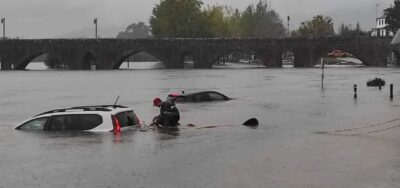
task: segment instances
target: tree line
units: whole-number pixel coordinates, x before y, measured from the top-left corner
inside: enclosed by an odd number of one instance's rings
[[[341,24],[335,34],[332,17],[321,15],[316,15],[310,20],[305,21],[301,23],[298,29],[288,32],[288,28],[284,27],[284,21],[276,11],[267,3],[260,0],[256,5],[252,4],[242,11],[225,6],[213,5],[215,6],[205,6],[201,0],[161,0],[153,9],[153,13],[149,21],[149,27],[143,22],[131,24],[123,31],[118,34],[117,38],[148,38],[152,37],[157,38],[252,38],[256,37],[265,38],[300,37],[344,36],[352,37],[357,36],[368,36],[371,32],[363,31],[357,22],[354,28],[351,24],[349,25]],[[384,10],[384,15],[386,16],[389,29],[394,32],[400,27],[400,0],[394,0],[394,4],[390,7]]]

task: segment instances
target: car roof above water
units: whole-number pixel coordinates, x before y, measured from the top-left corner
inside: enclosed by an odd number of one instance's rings
[[[219,92],[215,91],[200,91],[196,92],[190,92],[174,93],[168,95],[172,97],[187,96],[196,94],[209,93],[214,93],[219,94],[225,96],[225,95]]]
[[[215,91],[200,91],[198,92],[191,92],[185,93],[187,92],[177,93],[173,93],[168,95],[166,99],[167,101],[182,102],[200,102],[219,101],[226,101],[232,99],[219,92]]]
[[[48,114],[53,114],[51,115],[58,114],[64,114],[68,113],[70,114],[88,112],[109,112],[113,111],[117,113],[129,110],[131,110],[133,109],[125,106],[117,105],[96,105],[94,106],[81,106],[66,108],[56,109],[44,112],[33,117],[36,117]]]

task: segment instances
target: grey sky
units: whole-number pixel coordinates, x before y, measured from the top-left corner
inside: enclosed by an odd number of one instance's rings
[[[6,35],[10,37],[35,38],[51,38],[87,28],[94,28],[93,23],[93,18],[97,17],[99,26],[99,34],[102,35],[102,29],[113,27],[116,28],[125,28],[128,24],[141,21],[148,22],[155,4],[159,3],[159,0],[0,0],[0,17],[6,18]],[[311,17],[317,14],[321,14],[331,16],[335,22],[335,30],[341,22],[354,25],[359,21],[363,29],[368,30],[372,28],[375,24],[376,4],[379,4],[379,15],[382,15],[382,10],[393,4],[393,0],[268,0],[272,6],[280,15],[286,25],[286,19],[287,15],[291,15],[291,29],[298,28],[300,22],[311,19]],[[242,10],[250,4],[259,2],[256,0],[203,0],[204,3],[212,5],[217,4],[222,5],[226,5]],[[103,37],[110,37],[115,34],[105,34],[104,32]]]

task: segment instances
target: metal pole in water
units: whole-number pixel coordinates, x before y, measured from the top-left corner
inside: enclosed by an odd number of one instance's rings
[[[354,98],[357,98],[357,84],[354,84]]]
[[[390,99],[393,99],[393,84],[390,84]]]
[[[321,58],[321,68],[322,70],[321,79],[322,77],[321,82],[321,88],[324,89],[324,60],[325,59]]]

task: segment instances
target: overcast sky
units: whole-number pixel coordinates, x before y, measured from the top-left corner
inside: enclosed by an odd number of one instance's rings
[[[102,34],[102,29],[113,27],[116,28],[125,28],[128,24],[141,21],[148,22],[150,16],[151,16],[154,5],[159,3],[159,0],[0,0],[0,18],[6,18],[6,36],[11,37],[34,38],[50,38],[81,30],[85,28],[94,28],[93,22],[93,18],[97,17],[99,26],[99,35],[103,35]],[[301,21],[310,20],[314,15],[319,14],[331,16],[335,24],[335,29],[342,23],[355,25],[359,21],[364,30],[369,30],[375,25],[376,9],[378,3],[378,16],[382,16],[382,10],[392,5],[394,0],[269,0],[270,4],[274,10],[276,10],[284,21],[286,27],[286,18],[289,14],[291,18],[290,24],[292,29],[297,29]],[[213,4],[226,5],[242,10],[252,3],[256,4],[259,0],[203,0],[204,4],[215,5]],[[106,37],[111,34],[103,34]]]

